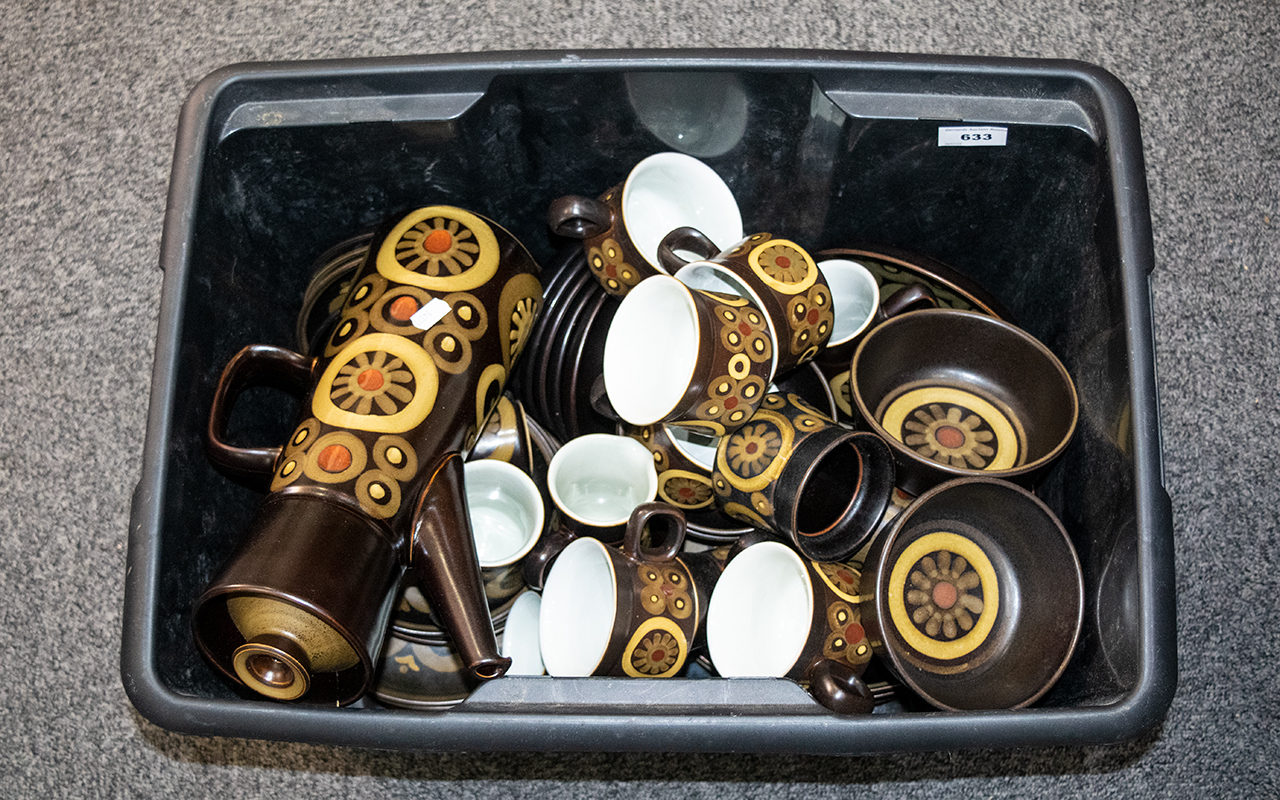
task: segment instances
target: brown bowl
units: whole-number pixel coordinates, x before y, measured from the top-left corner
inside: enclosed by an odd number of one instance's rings
[[[968,478],[945,483],[920,496],[871,547],[861,579],[862,619],[872,646],[904,683],[932,705],[945,710],[993,710],[1025,707],[1041,697],[1059,679],[1074,651],[1083,624],[1084,596],[1082,570],[1070,538],[1057,518],[1043,502],[1017,485],[989,478]]]
[[[854,410],[865,423],[891,446],[897,464],[898,486],[913,494],[953,478],[984,475],[1030,486],[1064,450],[1074,434],[1078,416],[1078,396],[1068,371],[1050,350],[1025,331],[999,319],[979,313],[939,308],[903,313],[874,328],[859,345],[851,361],[850,384]]]

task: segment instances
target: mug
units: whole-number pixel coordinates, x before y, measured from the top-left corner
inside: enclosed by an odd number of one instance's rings
[[[744,425],[763,398],[772,379],[774,347],[765,316],[754,303],[734,295],[698,291],[669,276],[656,276],[646,279],[623,299],[609,328],[604,348],[603,379],[610,406],[620,418],[638,427],[663,422],[688,426],[708,435],[720,435]]]
[[[992,316],[950,309],[928,309],[901,314],[872,329],[858,346],[851,362],[849,383],[853,407],[862,421],[888,444],[896,462],[899,487],[916,495],[946,480],[982,474],[1030,486],[1064,450],[1074,434],[1078,417],[1078,397],[1068,370],[1048,348],[1025,331]]]
[[[876,532],[892,493],[895,479],[894,459],[887,446],[873,434],[854,432],[822,414],[795,395],[769,393],[748,424],[721,439],[717,449],[712,485],[718,507],[727,515],[783,537],[808,558],[824,561],[840,561],[852,555]]]
[[[809,254],[799,245],[768,233],[757,233],[721,251],[700,231],[687,227],[671,231],[659,244],[659,257],[668,271],[681,281],[696,289],[736,294],[760,308],[768,320],[775,351],[773,375],[782,375],[814,359],[830,339],[835,326],[832,294],[826,280]],[[676,253],[678,249],[701,254],[702,260],[686,261]]]
[[[508,676],[539,676],[546,674],[540,651],[539,623],[541,604],[541,597],[537,592],[526,591],[515,600],[505,621],[504,635],[500,644],[502,656],[511,658],[512,664],[507,673]]]
[[[869,713],[874,702],[861,677],[874,653],[862,624],[859,590],[861,575],[856,568],[842,563],[809,561],[781,542],[763,540],[742,550],[728,561],[709,600],[706,624],[707,649],[711,662],[722,677],[766,677],[787,678],[809,686],[821,703],[844,713]]]
[[[495,223],[460,208],[428,205],[389,221],[377,232],[345,298],[338,321],[314,359],[264,344],[245,348],[229,361],[217,386],[206,432],[206,454],[222,472],[270,490],[241,544],[198,599],[193,610],[193,633],[199,649],[220,671],[269,698],[329,704],[353,702],[371,687],[379,645],[403,568],[411,567],[442,617],[469,671],[479,680],[501,676],[508,662],[498,654],[466,507],[462,453],[474,443],[526,341],[542,300],[537,265],[519,241]],[[231,410],[243,389],[255,384],[283,385],[303,398],[301,419],[283,447],[239,447],[225,441]]]
[[[544,523],[544,509],[541,495],[536,484],[526,473],[509,463],[491,459],[467,462],[464,467],[465,489],[469,516],[486,597],[491,612],[496,611],[525,589],[521,569],[522,559],[532,550],[542,534]]]
[[[689,572],[678,556],[684,541],[685,525],[683,514],[672,506],[647,502],[632,513],[621,548],[608,547],[598,540],[584,537],[572,541],[559,555],[546,578],[539,619],[540,651],[548,674],[559,677],[601,675],[663,678],[679,674],[689,657],[704,611]],[[642,550],[640,537],[648,525],[661,524],[666,528],[658,547]]]
[[[831,291],[835,320],[831,336],[822,352],[816,357],[816,362],[829,380],[835,380],[840,373],[847,373],[850,360],[860,339],[871,327],[906,311],[939,307],[938,299],[927,285],[918,283],[902,286],[883,297],[879,284],[871,271],[855,260],[829,258],[817,262],[818,269],[826,279]]]
[[[554,233],[582,240],[590,271],[610,295],[624,296],[647,277],[666,273],[657,256],[658,244],[669,231],[684,226],[695,226],[720,242],[735,242],[743,237],[741,214],[731,191],[715,171],[699,160],[680,153],[669,152],[652,155],[635,165],[623,183],[605,192],[598,200],[569,194],[551,203],[547,222]]]
[[[695,430],[675,425],[656,424],[645,426],[623,426],[623,433],[637,440],[650,450],[658,476],[657,498],[688,512],[712,508],[714,499],[711,477],[719,438],[702,434]]]
[[[658,485],[657,473],[648,450],[633,438],[612,434],[589,434],[572,439],[556,450],[548,467],[547,484],[554,510],[548,531],[523,561],[522,576],[526,585],[535,589],[543,588],[547,574],[555,560],[569,543],[581,537],[590,537],[614,545],[622,543],[633,510],[654,498]]]

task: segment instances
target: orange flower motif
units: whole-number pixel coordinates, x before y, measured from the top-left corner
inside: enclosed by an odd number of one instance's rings
[[[637,672],[647,675],[657,675],[665,672],[675,665],[680,653],[679,642],[670,634],[660,631],[655,631],[650,635],[645,637],[630,656],[632,665]]]
[[[982,598],[972,591],[981,587],[981,580],[977,572],[971,569],[964,557],[945,551],[939,551],[921,559],[908,578],[913,587],[907,591],[906,600],[908,606],[913,607],[912,620],[928,636],[938,639],[940,634],[948,639],[954,639],[973,628],[975,623],[974,615],[980,615],[985,607]]]
[[[395,247],[397,261],[407,270],[420,272],[428,276],[457,275],[473,264],[480,249],[473,232],[457,221],[440,218],[420,221],[405,233]]]

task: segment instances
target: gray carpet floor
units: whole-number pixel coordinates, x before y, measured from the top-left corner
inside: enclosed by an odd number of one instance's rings
[[[1085,0],[1073,3],[976,0],[764,3],[748,0],[635,3],[476,0],[431,4],[378,0],[130,3],[53,0],[7,4],[0,16],[0,241],[8,255],[0,274],[0,567],[0,795],[16,797],[464,797],[526,795],[573,797],[1091,796],[1266,797],[1280,796],[1280,681],[1277,677],[1280,471],[1280,325],[1280,7],[1276,2]],[[132,708],[118,677],[129,500],[140,469],[161,279],[156,264],[179,106],[196,81],[219,66],[241,61],[518,49],[680,46],[813,48],[1082,59],[1110,70],[1134,93],[1141,115],[1155,239],[1154,302],[1166,473],[1175,518],[1180,684],[1165,723],[1136,742],[1112,746],[847,758],[663,755],[406,754],[172,734],[149,723]]]

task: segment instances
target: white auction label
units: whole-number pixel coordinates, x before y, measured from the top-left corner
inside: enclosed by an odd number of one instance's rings
[[[412,315],[410,323],[421,330],[426,330],[432,327],[451,311],[450,305],[441,298],[433,298]]]
[[[990,126],[966,126],[962,127],[939,127],[937,146],[1005,146],[1007,141],[1007,128]]]

